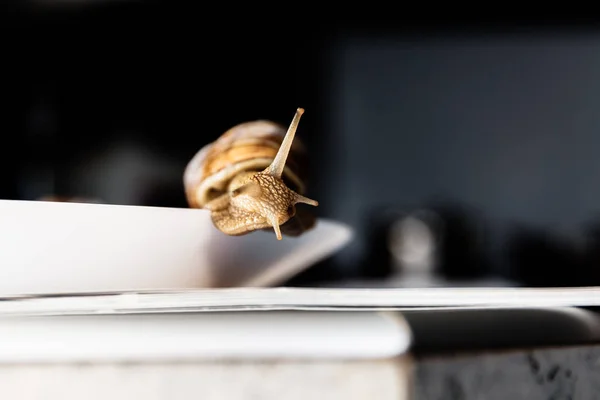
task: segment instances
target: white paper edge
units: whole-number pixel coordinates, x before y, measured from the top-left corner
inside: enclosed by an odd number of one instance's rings
[[[600,287],[552,288],[432,288],[372,289],[282,288],[239,288],[137,293],[87,294],[41,297],[15,297],[0,299],[0,315],[95,314],[202,311],[306,310],[389,310],[441,308],[572,307],[589,307],[600,306]]]
[[[400,314],[391,319],[378,313],[274,312],[269,313],[167,314],[57,317],[0,318],[0,363],[41,362],[89,362],[193,360],[321,359],[377,359],[397,357],[405,353],[411,345],[410,330]]]

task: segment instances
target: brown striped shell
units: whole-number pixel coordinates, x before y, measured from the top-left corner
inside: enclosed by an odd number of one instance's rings
[[[216,140],[200,149],[189,162],[184,173],[184,182],[186,197],[191,208],[204,208],[210,211],[213,224],[223,233],[234,236],[242,235],[258,230],[272,229],[278,240],[282,240],[282,235],[297,236],[312,228],[316,222],[315,215],[303,209],[297,209],[296,205],[300,203],[318,207],[317,201],[304,196],[305,188],[306,152],[300,141],[295,139],[295,133],[304,109],[298,108],[288,129],[274,122],[262,120],[248,122],[237,125],[227,131]]]
[[[231,128],[223,134],[215,141],[201,148],[189,162],[184,173],[184,183],[188,202],[192,208],[203,208],[208,202],[225,193],[228,189],[233,178],[243,172],[260,171],[266,168],[273,160],[279,148],[286,133],[286,128],[278,123],[266,120],[259,120],[242,123]],[[293,143],[283,173],[284,180],[292,189],[301,194],[305,193],[306,187],[305,183],[307,162],[306,149],[297,137]]]

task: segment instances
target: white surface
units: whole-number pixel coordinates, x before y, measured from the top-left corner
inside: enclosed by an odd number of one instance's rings
[[[0,362],[65,362],[199,360],[282,359],[374,359],[394,357],[403,354],[409,347],[411,338],[409,329],[400,315],[389,316],[372,312],[349,313],[327,312],[249,312],[243,313],[157,314],[133,315],[40,317],[0,319]]]
[[[277,241],[274,234],[262,231],[239,237],[226,236],[213,227],[208,211],[203,210],[94,204],[0,200],[0,295],[39,293],[175,289],[232,286],[267,286],[277,284],[336,251],[349,242],[353,234],[347,226],[329,220],[319,220],[316,229],[298,238],[285,237],[282,241]]]
[[[0,315],[41,315],[151,313],[195,312],[273,310],[367,310],[462,309],[469,308],[474,309],[558,307],[575,307],[600,306],[600,287],[548,288],[394,288],[357,289],[353,288],[235,288],[195,290],[179,292],[145,293],[127,293],[68,296],[0,298]]]
[[[409,360],[401,359],[392,361],[310,361],[280,360],[275,362],[195,363],[96,364],[16,365],[0,365],[0,397],[9,400],[135,400],[139,399],[148,400],[307,400],[311,399],[328,400],[362,400],[366,399],[389,400],[409,400],[412,369]]]

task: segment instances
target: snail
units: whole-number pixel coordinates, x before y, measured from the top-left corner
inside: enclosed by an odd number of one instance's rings
[[[295,207],[299,203],[317,207],[317,201],[304,196],[306,188],[303,168],[306,162],[305,149],[299,140],[294,141],[295,134],[304,109],[298,108],[288,129],[274,122],[266,120],[258,120],[238,124],[224,133],[215,141],[201,148],[188,163],[184,172],[184,186],[186,198],[190,207],[210,210],[212,223],[220,231],[231,236],[240,236],[259,230],[268,230],[274,232],[278,240],[282,240],[282,235],[298,236],[311,229],[316,223],[316,217],[306,210]]]

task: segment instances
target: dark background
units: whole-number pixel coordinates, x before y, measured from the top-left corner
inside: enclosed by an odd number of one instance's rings
[[[400,216],[422,207],[433,209],[446,223],[439,273],[463,279],[497,274],[527,285],[598,284],[594,224],[600,202],[598,149],[600,142],[600,34],[593,20],[558,18],[545,19],[460,17],[410,13],[389,19],[381,8],[374,17],[355,9],[355,16],[329,16],[325,10],[306,5],[257,14],[232,6],[235,15],[201,6],[185,7],[176,2],[113,1],[4,3],[3,9],[3,95],[0,198],[32,200],[48,194],[98,197],[109,203],[186,207],[181,179],[183,168],[196,151],[235,124],[264,117],[287,125],[299,105],[306,109],[298,135],[311,150],[310,197],[320,200],[319,216],[347,222],[357,230],[357,240],[347,249],[294,279],[290,284],[304,284],[335,279],[388,276],[392,269],[387,242],[389,225]]]

